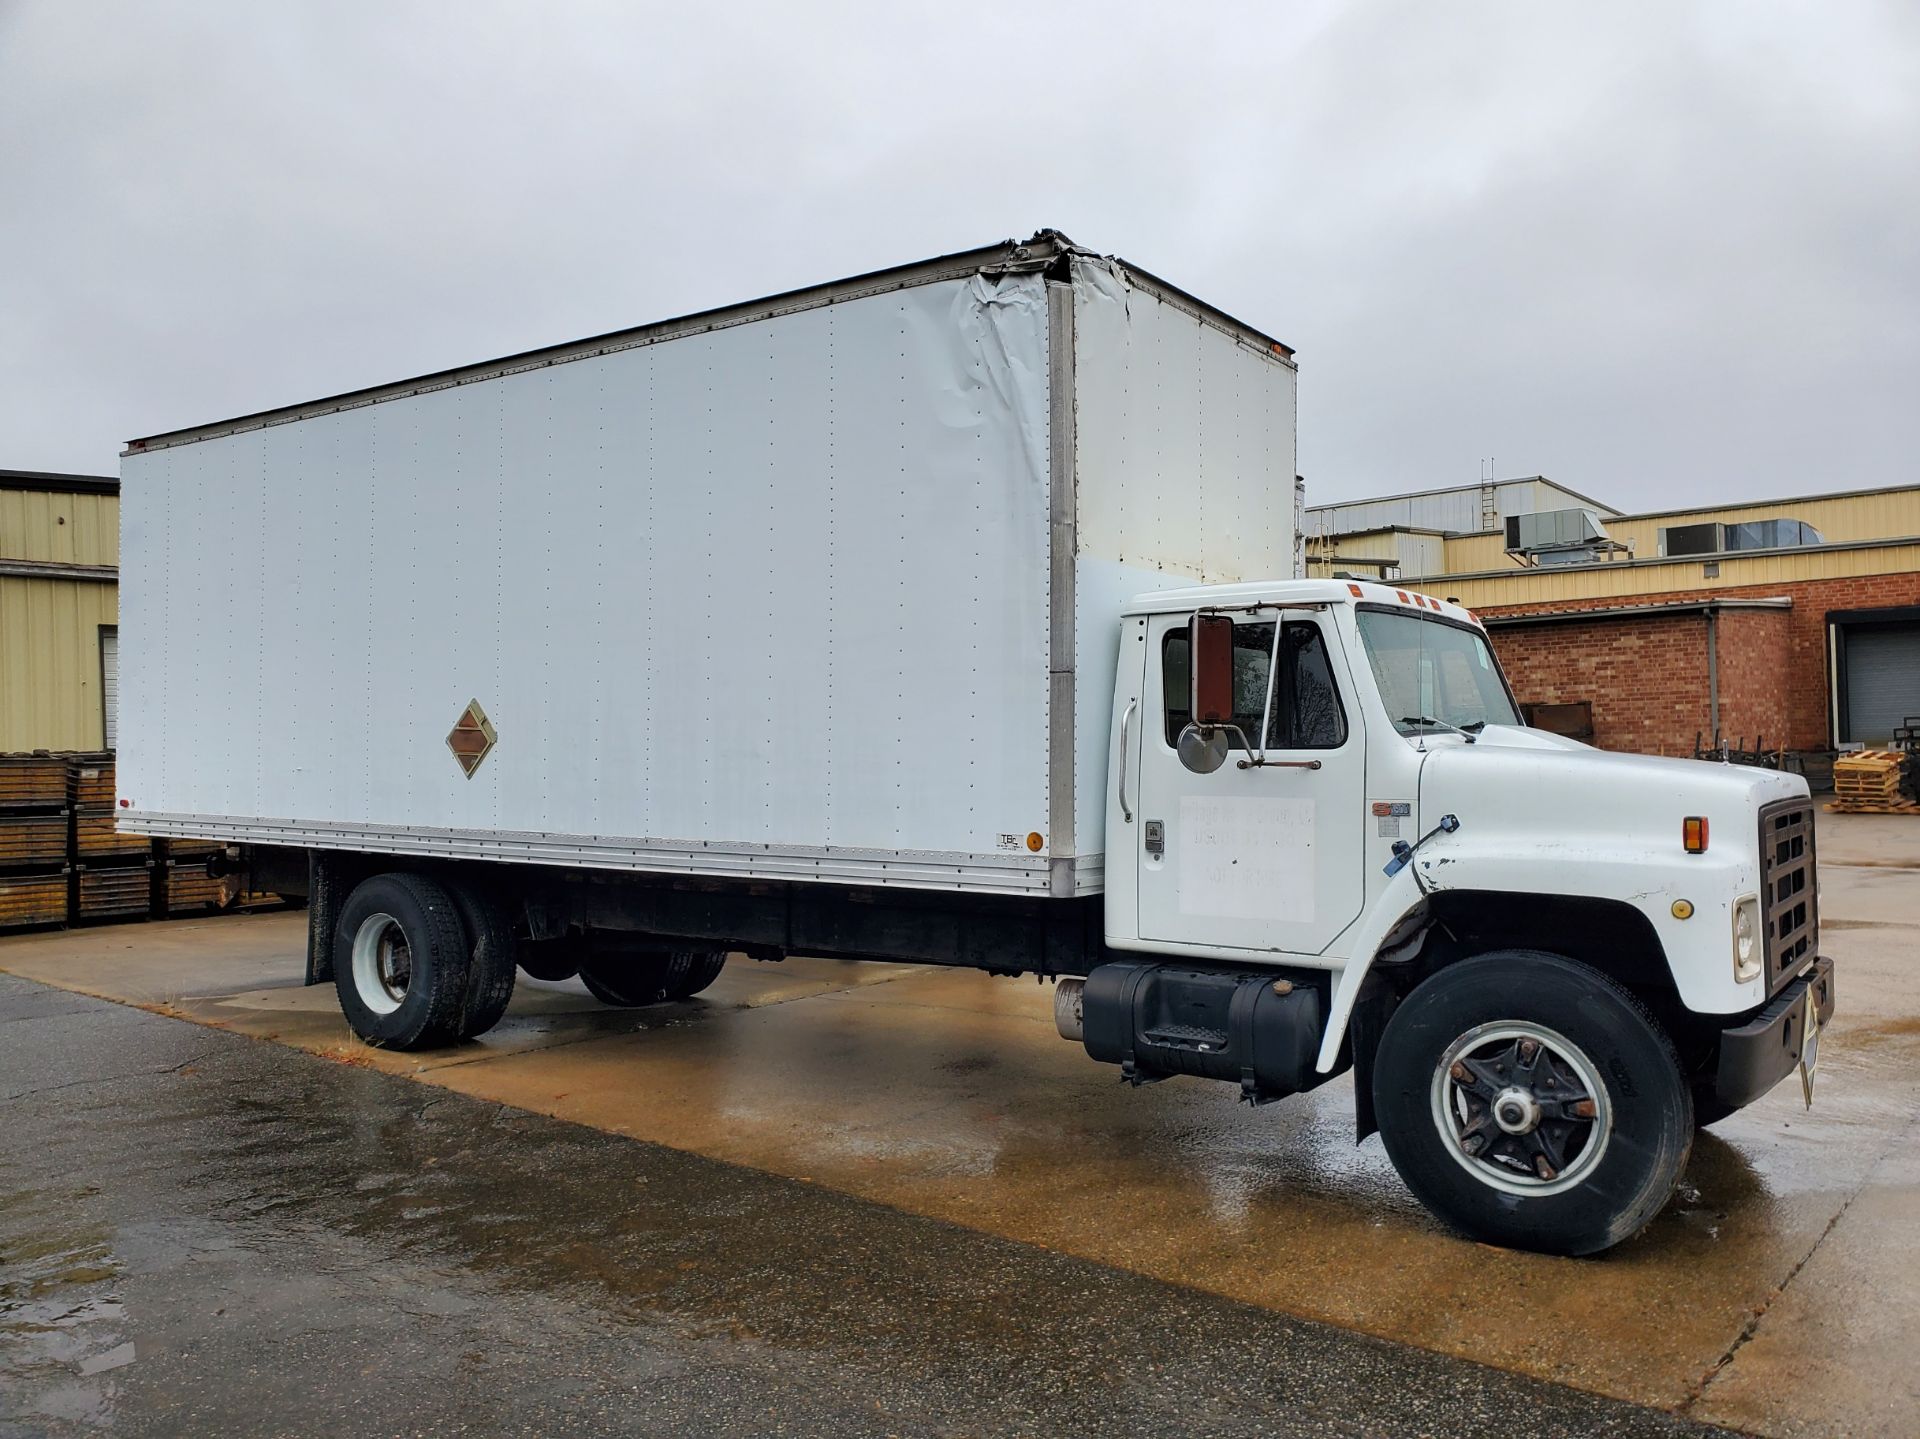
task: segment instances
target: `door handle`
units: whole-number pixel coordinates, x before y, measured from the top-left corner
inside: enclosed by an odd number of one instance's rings
[[[1138,706],[1138,699],[1130,701],[1123,715],[1120,736],[1120,751],[1118,775],[1118,796],[1125,822],[1133,823],[1133,812],[1127,803],[1126,792],[1128,773],[1128,753],[1130,746],[1130,730],[1132,717]]]

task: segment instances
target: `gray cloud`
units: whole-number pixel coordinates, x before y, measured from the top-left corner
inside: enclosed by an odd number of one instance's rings
[[[1316,499],[1475,479],[1482,455],[1636,506],[1908,481],[1920,434],[1920,13],[1901,3],[1506,5],[1393,4],[990,6],[922,12],[895,4],[691,7],[605,3],[295,3],[0,0],[0,465],[110,471],[121,439],[669,315],[1052,225],[1138,260],[1300,348],[1302,460]]]

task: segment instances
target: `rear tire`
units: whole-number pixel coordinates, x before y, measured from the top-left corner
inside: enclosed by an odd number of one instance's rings
[[[719,975],[727,959],[726,951],[682,950],[611,950],[595,954],[580,968],[580,977],[594,997],[613,1007],[636,1007],[649,1004],[683,1000],[706,989]]]
[[[517,948],[516,961],[519,969],[533,979],[548,982],[563,982],[579,974],[582,958],[586,952],[586,942],[583,936],[576,933],[555,938],[521,941]]]
[[[513,996],[519,950],[503,907],[472,884],[456,882],[449,887],[467,936],[471,955],[468,988],[455,1034],[465,1040],[486,1033],[500,1021]]]
[[[423,876],[406,873],[373,875],[356,886],[341,909],[333,939],[335,987],[343,1012],[355,1034],[371,1046],[415,1051],[448,1043],[457,1037],[469,990],[471,950],[457,905],[444,886]]]
[[[1694,1131],[1692,1096],[1667,1033],[1631,993],[1601,973],[1563,956],[1510,949],[1447,966],[1421,983],[1396,1010],[1381,1039],[1372,1078],[1375,1108],[1386,1149],[1407,1185],[1433,1213],[1472,1238],[1512,1247],[1569,1255],[1596,1254],[1640,1232],[1668,1201],[1686,1164]]]

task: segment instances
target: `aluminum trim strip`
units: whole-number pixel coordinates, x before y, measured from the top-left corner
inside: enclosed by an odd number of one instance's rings
[[[526,863],[542,863],[587,868],[954,890],[1047,893],[1051,861],[1040,856],[735,845],[698,845],[636,838],[434,829],[306,821],[187,815],[127,810],[117,816],[123,830],[160,836]],[[1074,860],[1074,894],[1096,893],[1103,866],[1100,856]]]

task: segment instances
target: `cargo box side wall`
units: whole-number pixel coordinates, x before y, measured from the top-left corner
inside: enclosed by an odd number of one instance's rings
[[[121,792],[134,802],[127,827],[285,842],[632,867],[1044,890],[1048,857],[1025,852],[1025,834],[1048,829],[1047,346],[1044,283],[1028,276],[930,284],[126,458]],[[469,780],[445,740],[469,699],[483,707],[499,739]]]
[[[1118,617],[1128,600],[1142,593],[1179,586],[1291,577],[1293,567],[1297,373],[1290,360],[1263,341],[1209,319],[1113,262],[1084,257],[1075,260],[1074,345],[1076,532],[1076,843],[1082,853],[1099,853],[1113,772],[1113,692],[1121,638]]]

